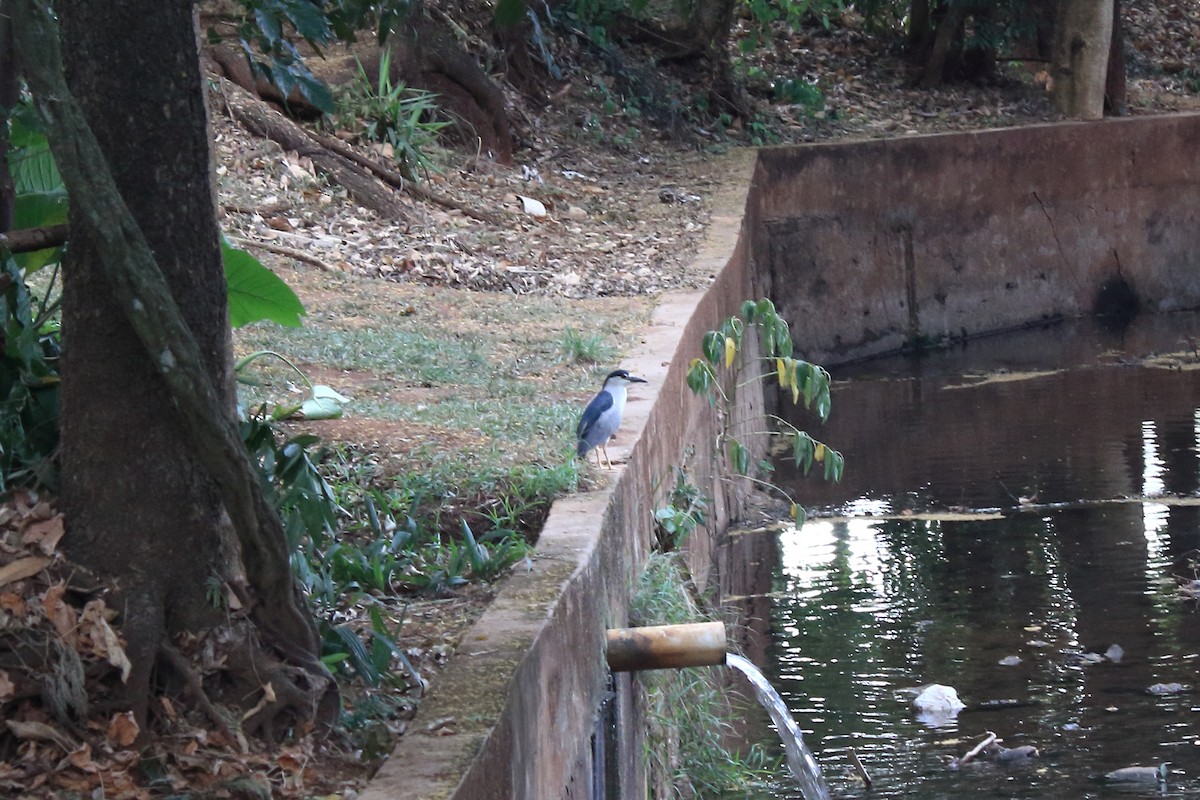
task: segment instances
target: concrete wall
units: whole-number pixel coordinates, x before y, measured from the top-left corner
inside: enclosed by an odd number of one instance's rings
[[[593,472],[606,486],[556,501],[539,539],[532,570],[515,572],[504,580],[497,597],[465,637],[394,752],[362,796],[363,800],[456,798],[462,800],[552,800],[601,797],[642,798],[646,796],[641,715],[627,674],[617,675],[611,696],[603,646],[606,629],[626,626],[629,594],[651,548],[654,510],[663,505],[674,482],[674,468],[686,464],[690,480],[713,497],[709,535],[723,529],[740,500],[727,483],[715,480],[716,418],[704,399],[693,397],[684,380],[690,360],[699,355],[702,336],[754,295],[748,236],[741,235],[754,154],[746,152],[727,159],[736,189],[715,198],[712,224],[698,259],[718,277],[707,292],[664,296],[643,335],[643,345],[621,364],[650,382],[631,389],[621,433],[609,452],[626,466]],[[695,576],[704,581],[713,562],[709,537],[695,534],[689,554]],[[746,391],[739,415],[748,418],[762,414],[763,400]],[[596,751],[596,736],[606,725],[615,731],[606,752]],[[429,721],[453,719],[452,723],[427,731]],[[605,773],[598,756],[619,768]]]
[[[651,382],[634,388],[614,456],[629,456],[627,465],[601,477],[605,487],[556,501],[539,540],[532,570],[506,577],[497,598],[463,640],[389,761],[361,797],[365,800],[404,798],[474,800],[643,799],[646,795],[641,714],[627,673],[611,681],[604,663],[604,632],[625,625],[629,593],[650,549],[653,511],[663,505],[677,466],[687,464],[690,481],[715,497],[710,531],[692,537],[688,554],[694,575],[703,582],[716,560],[712,539],[739,507],[739,497],[715,478],[717,421],[707,403],[690,395],[684,376],[704,334],[748,299],[769,292],[789,321],[802,352],[821,363],[892,350],[910,338],[971,335],[1089,311],[1104,281],[1123,275],[1154,310],[1200,307],[1200,161],[1200,116],[1172,116],[762,151],[756,164],[748,153],[728,164],[742,188],[715,198],[713,222],[699,259],[719,275],[706,293],[664,297],[638,351],[623,364]],[[748,420],[762,414],[764,397],[743,390],[738,415]]]
[[[1090,313],[1105,282],[1122,275],[1152,311],[1200,307],[1200,115],[1172,115],[764,150],[754,177],[764,276],[803,353],[824,364],[894,350],[909,340],[972,336],[1052,318]]]

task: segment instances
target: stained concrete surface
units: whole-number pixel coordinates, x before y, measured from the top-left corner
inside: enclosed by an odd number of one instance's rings
[[[1178,114],[763,150],[754,177],[761,251],[768,255],[760,271],[805,356],[824,364],[896,350],[908,342],[925,343],[970,336],[1094,311],[1105,286],[1124,281],[1138,294],[1146,311],[1164,311],[1200,307],[1200,114]]]
[[[715,198],[711,227],[698,258],[718,277],[705,293],[664,296],[638,350],[622,364],[651,382],[630,397],[619,442],[609,449],[625,464],[610,474],[605,488],[556,501],[539,541],[532,569],[506,577],[496,600],[466,636],[397,748],[361,797],[467,800],[593,798],[603,765],[593,763],[598,711],[611,690],[602,647],[606,629],[626,626],[629,593],[651,547],[654,509],[663,504],[674,467],[687,464],[690,480],[713,498],[710,527],[690,537],[687,556],[694,574],[703,585],[718,557],[714,539],[737,514],[744,492],[720,480],[714,412],[686,388],[686,366],[699,353],[700,339],[748,298],[770,295],[790,322],[799,349],[814,360],[850,358],[895,349],[912,339],[962,336],[1090,312],[1106,280],[1118,275],[1128,280],[1151,310],[1200,306],[1200,162],[1195,157],[1200,115],[1179,115],[761,151],[735,157],[728,168],[745,176],[739,188]],[[607,784],[608,797],[642,799],[648,793],[641,749],[645,724],[626,673],[615,678],[614,743],[606,758],[622,766]],[[736,413],[744,421],[761,417],[767,397],[743,390]],[[428,731],[428,722],[447,718],[456,724]]]

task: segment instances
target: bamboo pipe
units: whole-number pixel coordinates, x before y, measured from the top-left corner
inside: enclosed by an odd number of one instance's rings
[[[616,672],[725,664],[726,654],[726,632],[723,622],[710,622],[617,629],[607,630],[607,661],[610,669]]]

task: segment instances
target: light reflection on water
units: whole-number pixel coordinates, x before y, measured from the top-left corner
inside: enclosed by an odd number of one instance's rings
[[[862,367],[862,376],[836,387],[833,412],[849,419],[818,434],[847,454],[847,480],[839,487],[793,484],[811,510],[839,515],[812,521],[779,537],[769,641],[759,657],[803,729],[836,797],[867,796],[849,765],[847,750],[853,747],[876,781],[871,797],[956,798],[969,791],[993,798],[1129,797],[1097,779],[1115,767],[1171,761],[1168,796],[1200,796],[1200,612],[1177,594],[1177,577],[1190,577],[1200,538],[1200,434],[1200,372],[1133,369],[1109,343],[1085,356],[1072,344],[1076,368],[1021,381],[963,383],[963,372],[994,369],[1008,357],[1029,360],[1030,346],[993,341],[981,351],[913,362]],[[915,720],[906,689],[933,682],[954,686],[968,707],[947,727],[931,728]],[[1034,744],[1043,755],[1029,764],[1004,767],[988,762],[951,770],[949,759],[963,753],[989,730],[1011,746]],[[1001,509],[1003,519],[923,518],[921,512],[959,509]],[[1125,650],[1119,662],[1088,663],[1086,653],[1103,653],[1115,643]],[[1153,683],[1185,684],[1184,693],[1162,697],[1145,692]],[[784,784],[777,796],[798,797]],[[1141,794],[1162,796],[1153,785]]]

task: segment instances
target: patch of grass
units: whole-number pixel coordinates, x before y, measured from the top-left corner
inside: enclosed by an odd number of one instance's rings
[[[727,746],[732,734],[733,712],[722,690],[724,683],[719,667],[644,671],[637,676],[645,690],[647,714],[651,722],[646,753],[651,774],[663,779],[668,793],[664,799],[724,796],[750,796],[752,792],[765,793],[770,775],[779,768],[757,745],[744,754],[735,753]],[[638,625],[678,624],[707,620],[692,598],[690,582],[676,555],[652,553],[631,600],[630,623]]]
[[[244,347],[282,351],[298,363],[331,365],[341,369],[367,371],[382,374],[403,374],[408,385],[427,386],[456,385],[479,385],[489,379],[488,359],[483,343],[477,339],[438,336],[394,326],[350,329],[324,328],[310,326],[294,329],[266,328],[246,331],[238,340]]]
[[[606,337],[600,334],[585,334],[572,328],[568,328],[564,331],[559,344],[559,349],[565,361],[574,364],[592,364],[612,361],[615,357],[615,349],[606,341]]]

